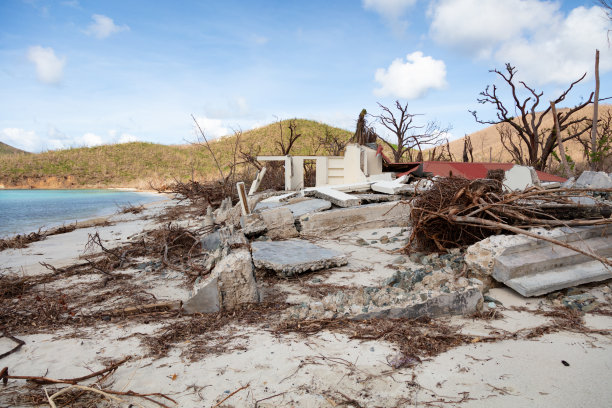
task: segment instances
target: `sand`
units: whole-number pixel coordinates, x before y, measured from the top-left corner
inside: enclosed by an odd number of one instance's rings
[[[348,406],[376,407],[417,406],[506,407],[606,407],[612,405],[612,392],[609,375],[612,364],[612,336],[560,331],[529,340],[525,339],[484,342],[476,339],[536,327],[551,322],[551,318],[533,312],[551,304],[547,298],[524,299],[505,287],[490,290],[489,295],[504,304],[495,307],[505,315],[502,320],[485,320],[460,317],[438,318],[441,322],[461,326],[460,332],[475,337],[474,343],[457,347],[412,367],[394,369],[387,363],[399,352],[394,344],[380,340],[364,341],[352,340],[345,335],[326,330],[306,337],[296,334],[279,334],[272,329],[275,322],[261,321],[254,324],[229,324],[202,341],[196,336],[176,345],[163,357],[152,355],[146,345],[147,337],[164,332],[171,321],[156,318],[101,320],[90,326],[62,328],[35,334],[11,333],[26,343],[20,350],[0,360],[0,367],[9,367],[10,374],[68,378],[81,376],[103,368],[109,361],[131,356],[112,376],[112,389],[165,394],[177,401],[177,405],[165,401],[168,406],[194,407],[213,406],[231,395],[221,406],[250,407],[325,407]],[[80,229],[31,244],[28,249],[0,251],[0,275],[35,275],[50,272],[37,263],[42,261],[61,267],[78,262],[89,234],[98,232],[108,246],[117,245],[143,230],[160,226],[152,217],[173,202],[164,202],[149,206],[144,213],[112,216],[113,225]],[[383,235],[402,237],[407,233],[397,227],[381,230],[370,230],[317,242],[322,246],[343,251],[350,256],[349,264],[340,268],[308,274],[303,280],[319,280],[322,284],[359,287],[378,284],[396,272],[389,266],[400,254],[394,252],[400,245],[397,241],[382,245],[378,239]],[[131,280],[158,301],[187,299],[189,291],[180,274],[167,271],[161,276],[132,269],[124,272],[135,276]],[[98,290],[120,291],[112,288],[95,289],[93,284],[103,276],[93,274],[84,276],[76,275],[53,283],[72,295],[80,295],[85,300],[94,298]],[[0,385],[0,406],[14,406],[15,395],[27,391],[24,380],[9,380],[6,386]],[[108,300],[88,310],[125,306],[138,299],[146,303],[154,299],[114,293]],[[298,304],[306,298],[299,281],[289,280],[277,286],[290,295],[288,301]],[[584,318],[587,327],[600,330],[612,330],[612,317],[587,313]],[[610,282],[588,287],[604,302],[610,301]],[[205,347],[222,346],[219,353],[203,353],[191,360],[193,343]],[[118,406],[156,406],[149,401],[120,397],[126,402]],[[0,337],[0,355],[15,345]],[[378,241],[366,246],[356,245],[357,238]],[[511,306],[525,307],[524,311],[509,310]],[[200,220],[183,221],[196,225]]]

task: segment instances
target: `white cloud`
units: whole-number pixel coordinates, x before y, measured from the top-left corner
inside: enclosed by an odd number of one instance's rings
[[[30,131],[19,128],[5,128],[0,131],[0,141],[11,146],[27,151],[31,152],[37,150],[40,140],[34,131]]]
[[[84,136],[78,137],[77,136],[74,140],[77,146],[81,147],[82,146],[89,147],[96,146],[100,145],[104,143],[102,137],[90,132],[88,132],[83,135]]]
[[[209,140],[224,136],[230,134],[231,130],[227,127],[225,127],[220,119],[216,119],[205,117],[196,117],[196,121],[204,133],[207,139]],[[195,129],[197,136],[200,136],[199,130],[197,128]]]
[[[436,42],[463,53],[482,59],[492,58],[498,63],[510,62],[517,67],[523,80],[539,83],[566,83],[576,79],[585,72],[592,70],[595,49],[599,48],[602,52],[600,70],[605,71],[612,69],[612,55],[608,50],[608,30],[612,28],[602,8],[595,6],[590,8],[580,7],[575,8],[566,16],[560,9],[560,3],[535,0],[506,0],[502,2],[495,0],[440,0],[431,4],[428,14],[431,19],[430,34]]]
[[[58,84],[62,79],[63,75],[63,71],[66,61],[65,57],[60,58],[56,56],[54,51],[51,47],[45,48],[41,46],[33,46],[28,49],[28,55],[27,53],[28,60],[35,64],[38,80],[44,83],[51,84]]]
[[[126,143],[137,142],[141,140],[136,136],[126,133],[124,133],[119,137],[118,142],[119,143]]]
[[[446,70],[445,63],[441,60],[436,60],[429,56],[424,56],[422,52],[418,51],[407,55],[406,61],[400,58],[394,60],[388,69],[378,68],[375,74],[375,79],[382,87],[375,89],[374,94],[381,96],[391,96],[408,99],[416,99],[424,96],[429,89],[443,89],[446,85]]]
[[[128,31],[129,27],[126,25],[119,26],[114,23],[113,19],[103,15],[95,14],[92,17],[93,22],[90,24],[85,32],[89,35],[92,35],[99,39],[103,39],[109,37],[110,35],[124,31]]]
[[[416,2],[416,0],[363,0],[362,2],[364,9],[368,10],[372,10],[378,13],[384,17],[390,19],[395,19],[399,17],[405,13],[407,9],[413,6]]]

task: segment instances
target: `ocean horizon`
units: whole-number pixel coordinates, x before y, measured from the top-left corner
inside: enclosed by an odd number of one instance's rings
[[[0,194],[0,238],[37,231],[59,226],[97,217],[111,215],[118,212],[121,208],[130,205],[139,205],[164,199],[157,194],[152,193],[116,190],[91,189],[87,190],[17,190],[1,189]]]

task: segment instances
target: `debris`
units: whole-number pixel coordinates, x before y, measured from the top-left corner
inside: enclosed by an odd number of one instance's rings
[[[320,187],[313,190],[308,191],[306,195],[313,195],[318,198],[326,200],[337,206],[346,208],[360,205],[360,199],[355,197],[338,190],[328,187]]]
[[[203,280],[196,280],[192,293],[192,297],[184,305],[184,310],[188,313],[209,313],[221,310],[230,310],[243,303],[255,303],[259,301],[259,294],[253,271],[253,266],[250,252],[245,248],[239,248],[232,251],[217,263],[210,275]]]
[[[336,234],[372,228],[380,228],[396,226],[407,226],[410,222],[410,205],[405,202],[387,202],[389,203],[372,204],[354,207],[307,214],[299,218],[300,230],[300,235],[307,237],[311,237],[332,236]]]
[[[248,216],[251,212],[248,201],[244,182],[238,182],[236,185],[237,188],[240,205],[241,211],[243,216]]]
[[[293,213],[286,207],[278,207],[264,210],[259,213],[254,213],[241,218],[241,223],[244,234],[250,237],[255,237],[265,233],[270,239],[285,239],[297,237],[299,234],[295,227],[294,218]]]
[[[251,196],[256,192],[260,185],[262,180],[266,173],[267,169],[265,165],[257,174],[255,179],[251,185],[248,195]]]
[[[307,241],[295,240],[264,242],[260,241],[251,243],[253,254],[253,259],[255,267],[274,271],[280,276],[289,277],[309,271],[313,271],[323,269],[344,265],[348,263],[348,258],[344,254],[315,245]]]
[[[323,199],[316,199],[305,199],[298,202],[287,205],[286,208],[292,212],[294,218],[297,218],[303,215],[311,213],[316,212],[327,210],[331,208],[332,204],[328,201]]]
[[[604,280],[612,278],[612,273],[607,266],[587,255],[575,251],[580,250],[604,257],[612,256],[612,239],[608,236],[612,231],[612,226],[602,226],[563,228],[550,231],[542,232],[543,236],[551,236],[567,246],[555,245],[549,242],[526,238],[514,244],[507,243],[505,248],[495,256],[494,266],[492,275],[496,280],[509,286],[524,296],[536,296],[552,292],[557,290],[590,282]]]
[[[585,188],[594,190],[601,189],[608,189],[612,188],[612,179],[607,173],[603,172],[588,171],[584,171],[576,181],[574,187],[577,188]]]
[[[532,167],[518,165],[514,165],[510,170],[505,171],[503,183],[505,190],[514,191],[522,191],[529,187],[540,184],[540,181],[534,168]]]

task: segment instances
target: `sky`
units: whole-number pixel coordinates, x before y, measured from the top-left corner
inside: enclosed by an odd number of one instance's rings
[[[570,83],[587,74],[560,106],[571,106],[587,98],[594,89],[594,49],[600,49],[601,98],[612,96],[612,23],[597,1],[486,0],[234,1],[97,0],[0,0],[0,141],[31,152],[134,141],[180,145],[196,139],[192,113],[210,139],[264,125],[280,119],[307,118],[353,131],[361,108],[376,116],[381,112],[378,102],[388,107],[397,100],[408,105],[418,125],[432,120],[449,129],[448,137],[453,140],[483,128],[468,111],[476,109],[485,120],[493,118],[494,110],[477,102],[479,94],[489,83],[504,87],[491,69],[503,70],[507,61],[517,68],[517,78],[544,93],[541,105],[544,110]]]

